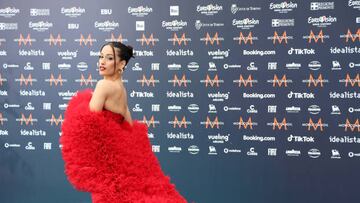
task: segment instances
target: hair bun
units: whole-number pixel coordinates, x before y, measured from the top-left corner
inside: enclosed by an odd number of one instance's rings
[[[130,57],[135,58],[134,56],[133,47],[129,45],[127,45],[128,50],[129,48],[128,54],[129,52]]]

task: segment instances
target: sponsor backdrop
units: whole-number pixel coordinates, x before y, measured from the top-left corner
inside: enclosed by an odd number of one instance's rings
[[[170,175],[179,190],[188,200],[201,203],[272,202],[354,202],[358,200],[356,190],[359,186],[360,132],[359,120],[360,54],[360,0],[334,1],[201,1],[93,1],[6,1],[0,2],[0,184],[0,201],[5,203],[20,202],[65,202],[72,203],[91,202],[89,194],[75,191],[65,178],[59,143],[60,131],[68,101],[79,89],[94,88],[99,78],[97,64],[100,46],[108,41],[121,41],[134,47],[136,56],[127,66],[124,77],[133,118],[141,120],[149,126],[149,138],[165,172]]]

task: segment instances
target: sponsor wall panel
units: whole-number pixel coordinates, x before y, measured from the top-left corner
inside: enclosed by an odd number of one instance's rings
[[[265,195],[276,194],[270,202],[325,201],[330,197],[319,195],[331,191],[338,192],[342,182],[348,191],[336,193],[336,200],[341,201],[346,195],[348,202],[355,202],[354,188],[359,185],[344,175],[333,179],[334,185],[325,187],[323,182],[313,180],[333,175],[338,168],[353,174],[359,166],[358,159],[360,155],[359,90],[360,1],[282,1],[262,2],[258,1],[200,2],[137,1],[67,2],[44,2],[35,0],[28,4],[18,1],[4,1],[0,3],[0,158],[2,181],[7,186],[0,194],[1,202],[23,202],[30,197],[32,202],[91,202],[88,194],[75,192],[64,177],[59,141],[61,124],[68,101],[79,89],[94,88],[100,77],[96,66],[101,45],[109,41],[119,41],[134,46],[136,58],[130,61],[124,74],[130,108],[134,119],[141,120],[149,126],[149,137],[166,173],[170,175],[182,194],[196,202],[262,202]],[[312,195],[299,197],[296,192],[307,191],[299,185],[307,186],[315,191]],[[297,179],[293,190],[289,189],[288,177],[284,173]],[[283,195],[278,191],[285,191],[289,196]]]

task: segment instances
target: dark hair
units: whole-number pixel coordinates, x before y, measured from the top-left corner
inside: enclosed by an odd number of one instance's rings
[[[115,48],[119,49],[118,55],[117,55],[120,59],[121,60],[125,60],[126,62],[126,66],[131,57],[132,58],[136,58],[134,56],[133,50],[133,47],[131,46],[122,44],[121,42],[112,41],[102,45],[102,47],[100,49],[100,53],[105,46],[110,45],[112,47],[114,56],[116,55]],[[114,67],[116,67],[116,59],[115,62]]]

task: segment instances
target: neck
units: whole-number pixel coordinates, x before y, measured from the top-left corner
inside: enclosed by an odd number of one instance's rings
[[[115,74],[110,76],[106,76],[102,77],[106,80],[117,81],[119,80],[122,81],[122,76],[118,74]]]

